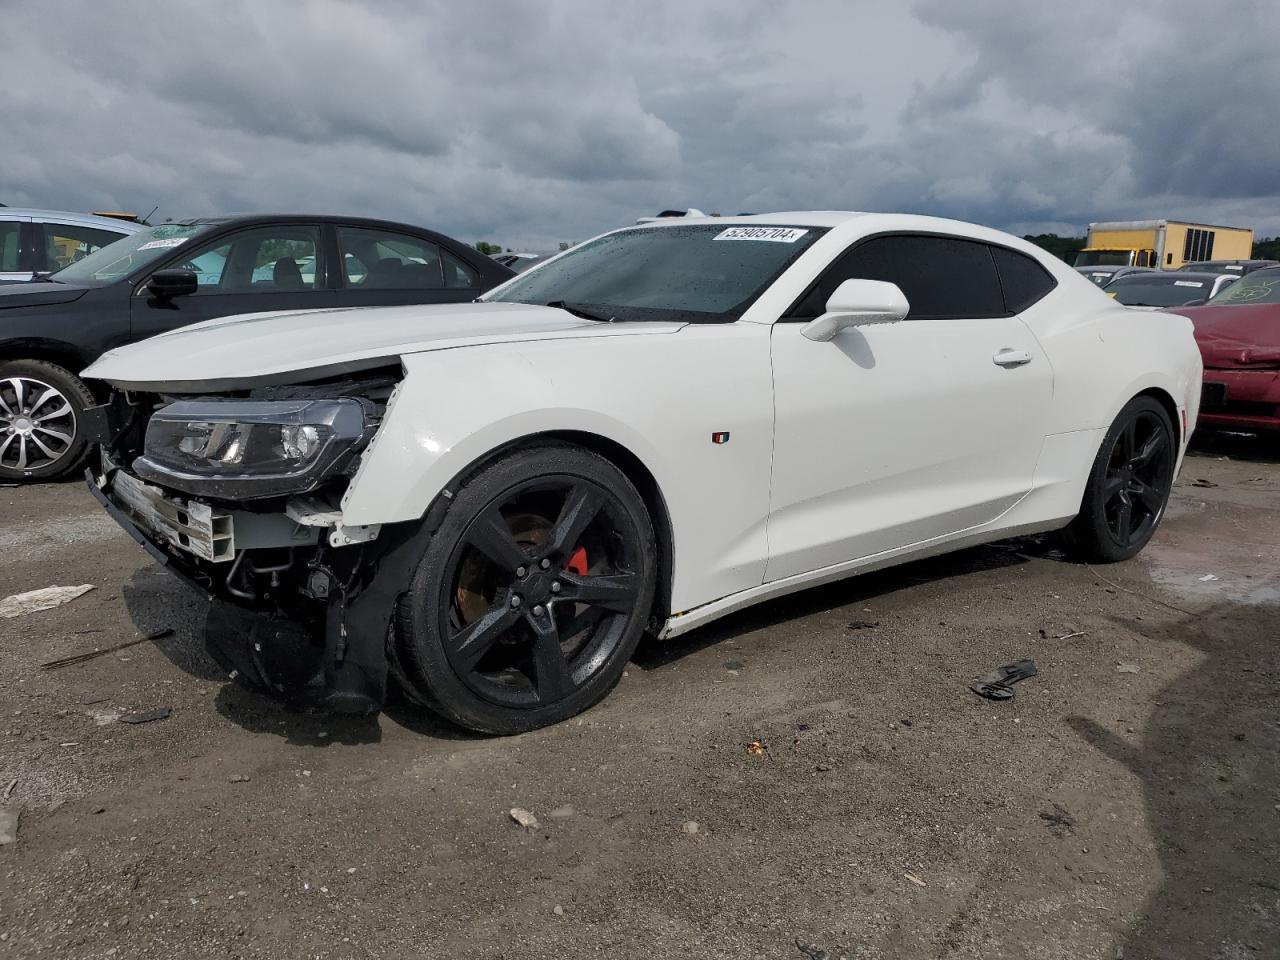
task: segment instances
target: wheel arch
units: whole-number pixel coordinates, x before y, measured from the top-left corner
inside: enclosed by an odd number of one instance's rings
[[[1172,395],[1162,387],[1152,386],[1138,392],[1133,399],[1145,396],[1155,399],[1164,409],[1168,415],[1175,434],[1175,446],[1180,447],[1185,439],[1178,407]]]
[[[674,530],[666,498],[653,472],[638,455],[616,440],[590,431],[570,429],[552,429],[518,437],[496,446],[473,460],[447,484],[446,491],[455,490],[470,478],[493,462],[518,450],[551,445],[570,445],[590,450],[613,464],[635,485],[649,512],[658,548],[657,588],[650,618],[650,632],[656,632],[669,616],[674,578]],[[440,520],[432,516],[448,502],[447,493],[442,493],[427,511],[424,520],[433,528]]]
[[[92,394],[100,400],[105,399],[106,385],[83,379],[80,374],[88,362],[81,351],[72,345],[62,341],[32,338],[0,340],[0,362],[31,360],[52,363],[61,367],[87,387]]]

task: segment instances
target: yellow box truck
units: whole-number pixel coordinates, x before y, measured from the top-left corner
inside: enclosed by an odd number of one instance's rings
[[[1076,255],[1074,266],[1113,265],[1147,267],[1175,270],[1186,264],[1211,260],[1248,259],[1252,256],[1253,232],[1251,228],[1229,227],[1172,220],[1090,222],[1086,247]]]

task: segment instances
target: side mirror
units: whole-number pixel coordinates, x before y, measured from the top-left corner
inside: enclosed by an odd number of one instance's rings
[[[903,320],[909,312],[909,303],[896,283],[862,279],[850,279],[842,282],[827,301],[825,314],[806,324],[800,334],[813,341],[829,341],[845,327],[896,322]]]
[[[157,271],[147,280],[146,288],[151,295],[159,299],[166,299],[193,294],[198,290],[198,283],[196,273],[190,270],[178,269],[167,269]]]

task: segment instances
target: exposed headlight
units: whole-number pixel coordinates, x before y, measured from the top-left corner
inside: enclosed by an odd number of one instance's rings
[[[132,464],[137,475],[175,489],[216,498],[247,499],[305,492],[315,487],[320,481],[346,467],[364,443],[370,428],[361,402],[355,398],[271,401],[217,400],[177,401],[154,412],[146,430],[144,454]]]

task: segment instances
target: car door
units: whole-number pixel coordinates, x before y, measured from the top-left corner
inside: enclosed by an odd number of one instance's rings
[[[196,273],[197,292],[168,299],[158,299],[147,292],[145,278],[137,284],[131,302],[130,318],[132,339],[140,339],[197,322],[237,314],[277,311],[323,309],[335,306],[335,292],[328,288],[320,224],[292,223],[252,227],[214,238],[158,265],[157,269],[184,269]]]
[[[873,237],[855,245],[833,264],[792,311],[773,326],[772,343],[776,420],[766,582],[934,540],[995,520],[1031,488],[1052,390],[1051,368],[1032,333],[1018,317],[1022,302],[1006,302],[996,258],[1014,257],[1005,272],[1039,271],[1045,292],[1055,284],[1051,276],[1026,255],[959,238],[898,234]],[[911,306],[902,322],[849,327],[827,342],[810,341],[800,334],[805,322],[823,312],[823,305],[839,283],[852,277],[896,282]]]
[[[415,235],[378,228],[339,224],[334,227],[338,254],[342,264],[337,300],[340,306],[366,306],[470,302],[482,292],[481,278],[476,270],[442,245]]]
[[[32,261],[32,244],[30,239],[31,217],[8,215],[0,220],[0,283],[26,281],[32,278],[35,267]]]

